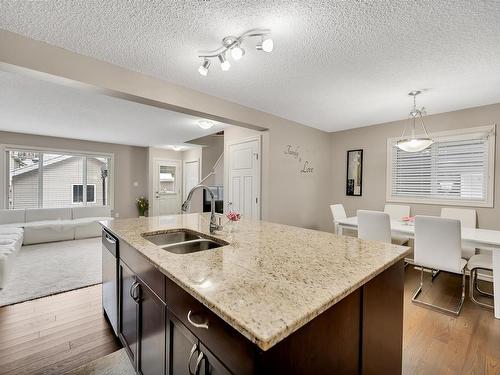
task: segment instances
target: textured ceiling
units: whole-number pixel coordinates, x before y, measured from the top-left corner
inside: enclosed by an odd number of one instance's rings
[[[357,127],[406,117],[411,101],[406,95],[411,89],[427,89],[421,100],[431,114],[462,108],[500,102],[500,2],[492,0],[456,0],[314,1],[286,0],[264,1],[251,0],[135,1],[0,1],[0,27],[21,34],[217,96],[328,131]],[[218,47],[222,37],[243,32],[254,27],[272,28],[276,49],[269,55],[249,48],[244,58],[234,63],[230,71],[223,73],[215,63],[208,77],[198,75],[197,50]]]
[[[175,145],[182,146],[186,141],[213,133],[228,126],[220,123],[208,130],[201,129],[198,125],[199,118],[132,102],[74,88],[67,87],[17,74],[0,72],[0,130],[42,135],[81,139],[130,145],[164,147]]]

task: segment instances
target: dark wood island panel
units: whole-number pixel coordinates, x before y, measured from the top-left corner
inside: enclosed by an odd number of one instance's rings
[[[401,373],[402,359],[403,281],[404,272],[403,261],[399,261],[359,288],[354,291],[265,352],[162,273],[136,250],[125,242],[120,240],[121,252],[121,267],[129,272],[121,273],[122,278],[120,295],[124,300],[119,302],[120,328],[128,331],[118,333],[137,370],[143,375],[212,374],[353,374]],[[132,341],[123,339],[132,336]],[[137,308],[129,308],[135,303]],[[148,321],[155,322],[154,327]],[[122,290],[128,286],[130,290]]]

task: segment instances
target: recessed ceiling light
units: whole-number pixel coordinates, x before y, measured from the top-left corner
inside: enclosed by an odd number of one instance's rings
[[[173,151],[180,151],[184,148],[182,146],[172,145],[168,147],[170,147]]]
[[[198,123],[199,127],[206,130],[211,128],[215,125],[214,122],[213,122],[209,120],[199,120]]]

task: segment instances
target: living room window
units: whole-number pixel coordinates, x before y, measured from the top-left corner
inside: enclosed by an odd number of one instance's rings
[[[388,139],[387,154],[387,202],[403,202],[414,203],[493,207],[493,192],[495,149],[495,126],[489,126],[434,134],[432,139],[436,142],[426,149],[420,152],[411,153],[403,151],[396,147],[395,143],[397,139]]]
[[[46,208],[69,207],[76,205],[93,206],[111,205],[110,182],[112,159],[112,154],[99,154],[50,150],[42,150],[13,147],[6,147],[5,151],[7,163],[6,184],[7,207],[11,209],[24,208]]]

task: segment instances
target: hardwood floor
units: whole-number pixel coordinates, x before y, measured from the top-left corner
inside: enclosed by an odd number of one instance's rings
[[[403,349],[403,374],[500,374],[500,321],[494,318],[493,311],[481,307],[471,302],[467,296],[460,315],[456,318],[411,304],[411,298],[420,280],[420,271],[415,270],[411,267],[407,267],[405,279],[404,326]],[[447,305],[456,304],[460,295],[461,277],[441,272],[431,285],[429,274],[425,279],[424,287],[429,291],[421,296],[424,300]]]
[[[120,346],[115,338],[104,317],[101,305],[101,284],[36,300],[0,308],[0,374],[48,374],[53,375],[62,374],[72,369],[118,350]]]
[[[20,304],[0,308],[0,374],[60,374],[117,350],[120,346],[104,318],[101,306],[101,286],[99,285]],[[406,272],[405,289],[403,353],[403,374],[500,374],[500,320],[494,319],[492,311],[477,306],[467,299],[459,317],[455,318],[411,304],[411,297],[419,281],[419,272],[408,266]],[[424,298],[450,304],[456,303],[460,288],[460,278],[442,272],[431,285],[427,276]]]

